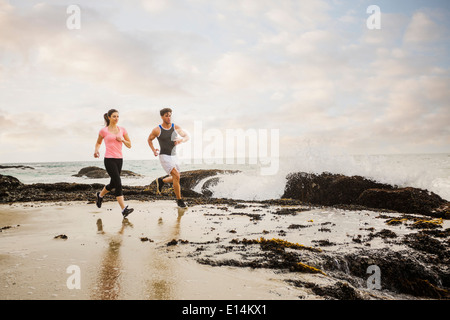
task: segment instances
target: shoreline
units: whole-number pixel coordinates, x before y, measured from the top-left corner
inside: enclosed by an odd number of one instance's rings
[[[347,176],[339,174],[323,173],[319,175],[302,172],[295,172],[287,175],[283,194],[278,199],[256,200],[250,200],[256,203],[262,203],[275,204],[281,201],[290,203],[317,206],[337,207],[355,209],[359,208],[380,211],[393,211],[412,214],[417,213],[439,218],[450,219],[450,202],[427,190],[409,187],[399,187],[381,183],[359,176]],[[33,201],[95,201],[95,194],[102,189],[104,185],[99,183],[84,184],[63,182],[24,184],[15,177],[0,175],[0,203],[28,202]],[[222,180],[225,176],[241,173],[235,170],[200,169],[182,172],[180,181],[182,196],[195,204],[246,201],[235,199],[214,197],[214,187],[220,183],[227,183]],[[155,180],[145,186],[133,186],[123,185],[123,194],[126,200],[139,200],[144,201],[162,199],[174,199],[174,193],[170,185],[164,185],[161,194],[157,193]],[[80,170],[80,174],[98,177],[105,175],[104,169],[96,167],[88,167]],[[105,200],[115,198],[107,193]],[[127,174],[134,175],[133,171]]]
[[[29,202],[0,204],[0,258],[2,274],[0,297],[4,299],[228,299],[407,299],[448,299],[449,220],[438,221],[425,216],[365,210],[353,210],[328,207],[309,207],[294,201],[289,203],[282,200],[270,204],[250,201],[222,201],[192,203],[184,212],[178,210],[174,201],[164,199],[146,201],[127,200],[136,210],[126,219],[122,220],[116,201],[105,201],[101,209],[86,201],[42,202]],[[65,269],[71,265],[78,265],[82,273],[82,289],[67,289],[66,282],[69,275]],[[366,281],[369,276],[366,272],[369,265],[378,265],[381,270],[381,290],[368,290]]]

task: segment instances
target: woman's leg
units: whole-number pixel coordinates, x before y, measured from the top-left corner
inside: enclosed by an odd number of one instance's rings
[[[122,169],[123,163],[123,159],[117,159],[116,163],[118,172],[118,177],[119,177],[116,183],[116,192],[115,190],[116,199],[118,202],[122,210],[125,208],[124,198],[123,193],[121,180],[120,175]]]
[[[122,210],[125,208],[124,198],[123,195],[121,196],[116,197],[116,199],[118,202]]]
[[[104,188],[105,194],[113,189],[115,189],[116,198],[122,210],[122,214],[124,218],[128,216],[134,210],[125,205],[124,200],[121,180],[120,175],[123,163],[123,159],[117,159],[105,158],[105,167],[111,179],[109,184],[104,187]]]
[[[100,197],[102,197],[102,198],[109,192],[106,188],[106,186],[104,186],[104,187],[100,193]]]
[[[104,187],[105,194],[115,188],[115,194],[118,201],[122,209],[124,208],[123,202],[123,198],[122,185],[120,176],[123,160],[119,159],[105,158],[105,167],[111,179],[109,184]]]

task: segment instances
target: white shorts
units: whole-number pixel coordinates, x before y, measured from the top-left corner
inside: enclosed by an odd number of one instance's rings
[[[159,158],[160,162],[163,168],[166,172],[166,173],[170,175],[171,172],[175,167],[179,173],[180,171],[180,169],[177,162],[178,162],[178,160],[176,156],[161,154],[160,153]]]

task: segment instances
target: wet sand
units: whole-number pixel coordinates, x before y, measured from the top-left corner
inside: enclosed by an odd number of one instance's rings
[[[37,203],[17,203],[10,205],[0,205],[0,299],[94,299],[219,300],[324,299],[319,295],[313,294],[308,287],[291,284],[304,283],[326,286],[336,284],[336,280],[320,273],[289,272],[279,269],[240,267],[198,263],[202,261],[247,261],[256,249],[240,246],[232,247],[231,242],[240,243],[243,239],[278,238],[316,248],[326,243],[322,249],[335,255],[364,249],[369,243],[360,240],[387,228],[399,235],[405,235],[414,231],[402,225],[387,226],[385,219],[376,219],[381,213],[370,211],[349,211],[330,208],[312,208],[297,206],[294,211],[282,210],[287,208],[260,204],[220,205],[203,204],[180,210],[171,199],[148,201],[127,201],[135,210],[127,219],[123,219],[116,201],[105,202],[101,209],[85,202]],[[370,249],[400,250],[405,247],[376,237],[370,239]],[[412,298],[384,292],[361,290],[368,298],[381,299]],[[80,289],[68,287],[67,282],[72,273],[66,271],[71,266],[79,267]],[[391,217],[401,217],[392,212]],[[448,220],[443,226],[448,229]]]
[[[208,221],[199,207],[184,210],[178,209],[173,201],[162,200],[149,202],[128,201],[135,210],[128,218],[123,220],[116,202],[105,202],[100,210],[95,205],[76,202],[51,204],[45,203],[0,205],[0,226],[4,228],[0,234],[0,299],[229,299],[297,299],[296,290],[288,289],[281,276],[270,270],[256,270],[226,267],[217,268],[200,264],[185,256],[184,247],[167,245],[172,239],[188,239],[192,241],[211,241],[218,235],[205,232],[204,222]],[[67,268],[73,265],[79,266],[81,289],[69,289],[66,283],[72,273],[67,273]],[[54,238],[59,235],[65,235],[68,239]]]

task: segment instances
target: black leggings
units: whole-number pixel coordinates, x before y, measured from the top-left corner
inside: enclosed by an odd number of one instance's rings
[[[106,170],[108,173],[111,179],[109,184],[105,186],[106,190],[110,191],[115,188],[115,196],[118,197],[123,195],[122,189],[122,185],[120,175],[123,163],[123,159],[115,158],[104,158],[104,163]]]

